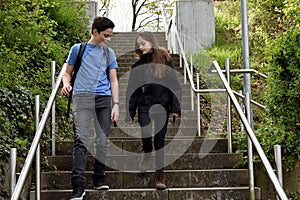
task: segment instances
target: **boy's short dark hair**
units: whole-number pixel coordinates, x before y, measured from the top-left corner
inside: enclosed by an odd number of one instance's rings
[[[105,17],[101,17],[97,16],[99,17],[95,17],[93,21],[92,28],[92,33],[95,28],[99,34],[100,32],[105,30],[109,28],[112,28],[112,30],[115,26],[115,24],[109,19]]]

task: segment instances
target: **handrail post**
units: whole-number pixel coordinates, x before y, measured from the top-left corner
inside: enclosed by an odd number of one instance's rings
[[[281,146],[279,145],[275,145],[274,148],[274,154],[276,166],[276,171],[278,179],[281,185],[283,186],[283,182],[282,169],[282,163],[281,150]],[[279,196],[277,194],[276,196],[277,200],[280,200]]]
[[[232,153],[232,129],[231,112],[231,100],[229,95],[227,93],[227,125],[228,141],[228,153]],[[230,87],[230,71],[229,62],[229,58],[227,58],[225,64],[227,79],[229,85]]]
[[[191,92],[191,109],[193,112],[194,108],[194,97],[193,99],[194,93],[192,88],[190,88]],[[190,61],[191,65],[190,63],[191,69],[191,75],[193,78],[193,70],[194,72],[193,67],[193,58],[191,53],[190,55]]]
[[[200,93],[197,93],[197,117],[198,121],[197,119],[198,136],[201,136],[201,113],[200,98]],[[199,90],[200,86],[199,82],[200,82],[199,74],[197,71],[196,76],[197,89]]]
[[[55,100],[52,105],[52,109],[51,126],[51,137],[52,139],[51,138],[52,144],[51,146],[52,150],[52,156],[55,156]],[[52,86],[52,90],[54,90],[56,82],[55,84],[55,61],[51,61],[51,72]]]
[[[180,57],[179,62],[179,67],[182,68],[182,56],[183,55],[179,54]]]
[[[11,195],[12,195],[16,185],[16,167],[17,153],[17,149],[15,148],[11,148],[10,163],[11,175],[10,182],[10,186],[11,184],[10,189]]]
[[[251,140],[247,134],[248,157],[249,179],[249,195],[250,193],[249,199],[251,200],[255,200],[254,180],[254,175],[253,158],[253,151],[252,144]],[[245,95],[245,101],[247,118],[250,126],[252,127],[251,119],[251,115],[250,108],[251,110],[250,103],[250,95],[251,94],[247,93]]]
[[[40,175],[41,170],[40,165],[40,145],[39,143],[36,152],[36,200],[40,200],[41,198],[41,180]],[[39,95],[36,95],[35,98],[35,107],[36,105],[35,120],[36,130],[38,129],[39,123],[39,118],[40,104],[40,100]]]
[[[184,64],[183,68],[184,66],[184,84],[187,84],[187,69],[188,71],[186,64]]]
[[[239,97],[239,104],[243,111],[244,111],[244,107],[243,98]],[[242,120],[240,126],[240,130],[243,134],[244,130],[244,126],[242,122]],[[242,95],[242,91],[240,89],[239,93],[241,97]]]

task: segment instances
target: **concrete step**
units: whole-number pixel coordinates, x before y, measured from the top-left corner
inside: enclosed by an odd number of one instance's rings
[[[193,170],[216,169],[231,169],[243,159],[243,155],[241,154],[212,153],[207,154],[203,153],[193,154],[186,153],[182,155],[170,154],[165,154],[165,163],[170,163],[164,168],[167,170]],[[60,155],[55,156],[49,156],[45,157],[46,160],[51,169],[55,169],[59,171],[71,171],[72,167],[72,162],[73,158],[72,155]],[[131,155],[127,155],[117,156],[108,156],[109,164],[114,160],[125,160],[132,163],[131,170],[137,170],[137,164],[139,161],[142,154],[138,155]],[[86,170],[93,170],[93,165],[94,157],[88,154],[87,159]],[[114,171],[114,168],[108,167],[108,170]],[[154,162],[153,163],[150,169],[154,169]],[[154,155],[152,159],[154,161]],[[126,168],[129,170],[129,167]]]
[[[113,38],[108,44],[109,47],[117,51],[118,49],[125,50],[127,48],[129,50],[134,50],[135,48],[135,41],[136,37],[131,37],[133,38]],[[167,42],[164,38],[157,38],[157,41],[160,47],[168,48],[167,47],[168,43]]]
[[[173,117],[171,115],[169,116],[168,127],[179,128],[188,128],[192,126],[196,126],[197,124],[197,118],[193,118],[191,117],[185,118],[181,117],[175,118],[175,121],[173,121]],[[124,127],[128,127],[128,125],[123,121],[121,120],[125,119],[126,114],[125,113],[125,109],[124,111],[121,107],[120,112],[119,120],[120,119],[122,119],[117,122],[117,127],[121,128]],[[138,127],[138,120],[135,118],[133,123],[137,125]],[[111,123],[111,127],[114,128],[115,126],[115,124]]]
[[[125,97],[127,90],[127,84],[120,83],[119,86],[119,97],[121,98],[125,98]],[[182,97],[190,98],[191,94],[191,89],[188,89],[182,88]],[[184,101],[181,103],[190,102],[190,99],[188,99]],[[197,97],[195,96],[197,95],[193,94],[194,97]],[[203,96],[202,94],[201,96]]]
[[[170,154],[174,155],[175,154],[182,155],[185,153],[193,153],[198,154],[205,153],[203,154],[212,153],[227,153],[227,140],[223,139],[192,139],[188,136],[187,138],[173,139],[166,138],[165,144],[165,154]],[[142,146],[141,139],[137,139],[129,136],[127,136],[128,139],[119,135],[115,135],[115,139],[110,139],[109,144],[108,155],[134,155],[142,153]],[[69,141],[60,142],[56,143],[56,155],[72,155],[73,151],[73,142]],[[91,154],[94,150],[92,141],[90,145],[87,147]]]
[[[118,81],[119,79],[119,89],[121,93],[127,90],[129,75],[129,71],[127,74],[127,72],[123,74],[118,74],[119,78]],[[181,88],[183,94],[181,95],[185,95],[187,94],[183,92],[189,92],[191,91],[191,87],[189,82],[186,83],[188,84],[184,84],[184,78],[181,76],[179,76],[179,80]]]
[[[119,85],[126,85],[128,84],[128,80],[130,75],[130,71],[125,72],[124,70],[124,73],[118,73],[119,79],[118,78],[119,82]],[[187,83],[184,83],[184,78],[183,74],[182,74],[179,72],[177,72],[178,77],[180,84],[183,90],[184,89],[190,89],[190,84],[188,80],[187,78]],[[123,76],[120,76],[121,75]]]
[[[133,57],[132,57],[134,53],[133,51],[130,51],[128,55],[125,55],[117,57],[117,62],[120,63],[133,63],[138,60],[138,56],[137,55]],[[176,54],[170,54],[171,57],[174,63],[177,63],[175,62],[179,63],[179,56]]]
[[[181,113],[181,116],[174,118],[170,115],[168,119],[168,128],[181,128],[179,129],[184,128],[190,129],[192,127],[196,128],[197,126],[197,113],[195,114],[191,113],[190,115],[186,114],[185,110],[184,109]],[[139,125],[137,117],[135,116],[133,124],[126,124],[124,120],[126,117],[125,105],[120,105],[119,114],[119,119],[116,124],[112,123],[111,122],[111,127],[113,128],[117,127],[125,130],[128,128],[132,129],[132,128],[136,127],[136,130],[134,131],[138,132],[140,129],[140,125]],[[174,133],[177,134],[177,133],[178,132]]]
[[[164,174],[168,188],[188,188],[195,187],[193,188],[204,187],[224,187],[247,186],[248,182],[248,170],[244,169],[213,169],[211,170],[165,170]],[[147,171],[147,173],[140,173],[137,171],[126,172],[112,171],[106,171],[107,180],[106,178],[107,183],[111,189],[127,189],[154,188],[154,171]],[[42,172],[41,175],[42,182],[41,183],[41,188],[44,189],[51,190],[59,188],[60,189],[71,189],[70,179],[71,181],[72,171],[52,171],[50,172]],[[92,176],[92,171],[86,171],[85,175],[86,179],[85,189],[93,189]]]
[[[161,191],[153,189],[111,189],[108,191],[85,190],[86,194],[84,199],[103,200],[162,200],[249,200],[249,187],[215,187],[213,188],[172,188],[165,190]],[[41,199],[46,200],[68,200],[72,190],[43,190],[41,193]],[[255,200],[261,200],[260,190],[259,188],[255,188]],[[35,192],[33,191],[30,195],[30,200],[35,200]]]
[[[181,116],[180,116],[177,118],[178,120],[183,119],[192,119],[197,118],[197,111],[195,110],[191,111],[193,110],[183,109],[181,111]],[[124,111],[125,113],[125,108],[124,110],[122,109],[120,109],[120,114],[124,115],[123,114]],[[170,116],[169,120],[171,118]]]
[[[137,35],[138,34],[130,35],[124,35],[120,34],[118,35],[114,35],[111,40],[110,39],[109,45],[116,44],[121,44],[126,43],[130,45],[131,44],[132,46],[132,44],[134,45]],[[155,37],[157,41],[159,44],[162,43],[167,42],[165,38],[165,35],[155,35]]]
[[[138,32],[114,32],[112,37],[111,42],[113,41],[122,40],[132,40],[132,39],[134,40],[137,36]],[[153,34],[157,40],[160,40],[165,39],[165,32],[153,32]]]
[[[190,99],[191,99],[190,95],[190,91],[189,91],[185,93],[186,94],[182,96],[181,101],[182,99],[182,104],[186,103],[189,104],[190,104]],[[126,97],[124,95],[120,95],[119,98],[120,105],[122,104],[126,105],[125,104]],[[125,94],[125,90],[121,90],[124,92]]]
[[[126,72],[130,70],[132,66],[135,62],[125,61],[127,62],[118,62],[119,69],[118,67],[117,71],[120,72]],[[177,66],[180,64],[176,62],[175,61],[174,65]]]

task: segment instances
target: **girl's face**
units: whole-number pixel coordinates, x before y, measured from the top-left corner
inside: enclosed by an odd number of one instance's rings
[[[152,52],[152,43],[143,39],[142,37],[138,37],[137,40],[138,45],[140,50],[142,54],[144,54]]]

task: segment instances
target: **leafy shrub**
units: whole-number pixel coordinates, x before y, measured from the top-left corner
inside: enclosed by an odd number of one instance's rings
[[[1,103],[0,110],[0,159],[4,161],[8,159],[11,147],[18,147],[18,155],[19,159],[24,159],[28,151],[28,148],[34,136],[34,95],[40,95],[41,107],[42,113],[51,92],[51,76],[50,61],[55,60],[57,67],[56,75],[61,70],[61,66],[65,61],[71,45],[77,42],[87,39],[88,34],[87,29],[88,20],[85,16],[85,4],[81,1],[55,0],[6,0],[0,2],[0,78],[0,99]],[[58,97],[56,110],[58,116],[65,112],[66,103],[66,99]],[[50,128],[48,123],[42,139],[42,148],[49,149],[49,132]],[[62,129],[59,130],[65,131],[69,127],[71,123],[63,118],[58,118],[57,122]],[[2,191],[0,196],[4,198],[8,195]],[[1,174],[0,181],[0,186],[4,180]]]
[[[269,159],[274,159],[274,145],[281,145],[283,155],[283,159],[287,161],[291,166],[295,159],[300,159],[300,142],[299,138],[300,118],[300,67],[300,49],[298,48],[300,43],[300,27],[296,25],[284,33],[268,45],[267,58],[269,66],[268,68],[269,74],[268,79],[267,92],[265,98],[267,110],[266,111],[267,117],[263,124],[260,125],[256,131],[256,135],[267,155]],[[240,133],[236,135],[236,144],[239,151],[243,152],[247,149],[244,137]]]
[[[278,124],[283,125],[287,131],[295,131],[299,130],[300,126],[300,89],[299,91],[300,85],[300,51],[299,47],[300,41],[300,28],[296,26],[296,27],[288,31],[280,36],[275,42],[271,44],[272,46],[268,52],[269,56],[269,61],[270,65],[269,69],[270,73],[268,83],[268,93],[267,98],[268,112],[271,118],[275,125]]]
[[[271,43],[268,53],[269,69],[270,74],[269,74],[266,100],[267,106],[267,113],[272,125],[277,129],[283,130],[279,134],[273,133],[278,139],[280,143],[285,147],[284,149],[285,155],[292,159],[291,157],[300,159],[300,142],[299,138],[300,120],[300,67],[300,51],[299,47],[300,43],[300,27],[296,25],[279,37],[275,41]]]
[[[18,151],[22,156],[26,152],[27,148],[25,148],[28,140],[32,138],[32,134],[34,130],[34,122],[33,118],[34,104],[33,98],[31,92],[22,87],[17,87],[15,88],[5,88],[1,87],[0,90],[1,112],[0,113],[0,144],[2,151],[0,151],[0,157],[3,158],[7,157],[10,153],[9,150],[11,147],[20,148]]]

